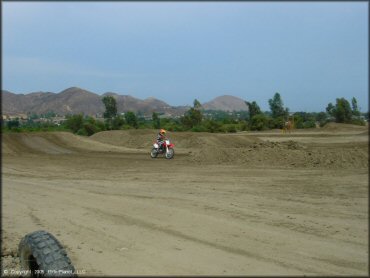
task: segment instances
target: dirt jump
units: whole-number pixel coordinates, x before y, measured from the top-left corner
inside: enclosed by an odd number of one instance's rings
[[[39,230],[45,230],[56,236],[66,250],[79,276],[104,275],[367,275],[369,270],[368,237],[368,127],[332,124],[323,128],[300,130],[283,133],[279,130],[225,134],[179,132],[169,132],[168,136],[175,145],[176,156],[170,160],[163,157],[150,158],[150,150],[156,135],[156,130],[133,130],[100,132],[90,137],[83,137],[64,132],[26,133],[14,133],[2,134],[2,255],[3,269],[20,270],[18,244],[26,234]]]

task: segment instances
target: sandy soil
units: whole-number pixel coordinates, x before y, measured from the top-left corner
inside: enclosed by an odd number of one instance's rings
[[[149,152],[156,131],[142,130],[102,132],[88,138],[84,138],[65,133],[3,134],[2,152],[2,260],[4,269],[19,269],[17,247],[20,240],[27,233],[42,229],[49,231],[63,243],[77,270],[88,275],[337,275],[367,275],[369,267],[368,255],[368,129],[350,126],[334,125],[327,128],[282,134],[278,131],[230,134],[184,133],[169,133],[176,150],[175,159],[169,160],[162,158],[150,159]]]

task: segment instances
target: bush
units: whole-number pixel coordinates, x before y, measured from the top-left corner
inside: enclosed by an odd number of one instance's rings
[[[307,121],[303,123],[303,128],[315,128],[316,126],[316,122],[314,121]]]
[[[115,116],[117,117],[113,118],[112,123],[112,130],[117,130],[121,129],[121,128],[125,123],[125,119],[121,116]]]
[[[83,128],[79,129],[76,133],[78,135],[84,136],[88,136],[88,135],[85,129]]]
[[[280,116],[280,117],[267,119],[268,127],[272,129],[283,129],[285,124],[285,120],[284,117]]]
[[[131,111],[127,111],[129,112],[126,112],[124,116],[125,118],[125,122],[132,127],[133,127],[137,129],[139,127],[138,123],[138,119],[135,113]]]
[[[245,131],[249,129],[248,127],[248,123],[245,121],[241,121],[239,125],[239,129],[242,131]]]
[[[76,133],[83,128],[83,115],[81,114],[77,114],[79,115],[68,115],[65,124],[66,128],[70,129],[73,133]]]
[[[360,119],[356,118],[358,119],[352,119],[350,123],[356,125],[365,126],[366,124],[366,122],[364,120]]]
[[[7,128],[10,130],[14,130],[12,129],[16,130],[14,129],[19,128],[20,124],[19,120],[17,119],[15,120],[11,120],[7,122]]]
[[[222,127],[221,123],[218,122],[214,120],[208,120],[206,121],[205,121],[203,125],[205,128],[207,132],[212,132],[210,133],[218,132],[222,131]]]
[[[237,131],[236,126],[233,124],[228,124],[230,125],[225,125],[225,128],[226,132],[231,133],[236,133]]]
[[[83,125],[83,129],[87,135],[88,136],[94,135],[93,134],[98,132],[101,131],[98,127],[93,124],[89,123],[84,123]]]
[[[253,130],[258,130],[258,131],[267,129],[268,128],[269,120],[264,114],[259,114],[254,116],[253,116],[250,122],[250,129]]]

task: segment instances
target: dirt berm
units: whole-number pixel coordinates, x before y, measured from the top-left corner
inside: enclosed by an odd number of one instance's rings
[[[223,134],[182,132],[169,132],[168,136],[175,145],[176,157],[192,163],[207,164],[244,164],[249,167],[276,166],[280,167],[329,168],[333,169],[348,168],[366,168],[368,164],[368,150],[366,141],[361,141],[351,144],[328,144],[302,143],[294,137],[300,135],[299,139],[304,139],[305,133],[282,134],[278,136],[286,140],[280,142],[274,137],[269,138],[267,134],[261,133],[259,137],[250,135],[247,133]],[[33,154],[42,153],[51,155],[96,152],[110,152],[134,154],[142,156],[147,156],[156,137],[156,132],[152,130],[126,130],[124,131],[108,131],[97,133],[90,137],[83,137],[64,132],[18,133],[4,134],[2,149],[3,153],[16,155],[27,153]],[[365,137],[363,127],[355,130],[362,132],[356,138]],[[310,132],[305,136],[310,137]]]
[[[356,144],[341,144],[333,146],[329,144],[308,144],[297,142],[293,136],[297,135],[311,137],[310,130],[302,133],[280,134],[286,140],[282,142],[276,142],[273,137],[268,140],[261,140],[265,137],[264,133],[259,133],[260,137],[252,136],[247,133],[227,134],[198,133],[188,132],[171,132],[167,135],[175,145],[175,150],[181,154],[187,154],[187,159],[192,162],[198,163],[217,164],[244,164],[251,166],[305,167],[322,168],[360,168],[367,167],[368,163],[367,159],[368,155],[367,146],[367,142],[360,142]],[[150,150],[156,134],[154,130],[128,130],[124,131],[110,131],[97,133],[90,137],[91,140],[111,145],[133,149]],[[361,127],[355,131],[366,132],[366,128]]]

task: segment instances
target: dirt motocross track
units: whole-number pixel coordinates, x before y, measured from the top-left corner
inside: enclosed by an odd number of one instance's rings
[[[33,133],[3,134],[2,189],[2,253],[3,269],[18,269],[17,247],[20,240],[25,234],[42,229],[52,233],[63,243],[79,274],[94,275],[336,275],[367,275],[369,267],[368,256],[368,127],[332,124],[324,128],[300,131],[295,130],[290,134],[283,134],[279,131],[236,133],[232,134],[190,133],[170,132],[169,136],[175,145],[175,159],[167,160],[162,157],[151,159],[149,154],[156,130],[111,131],[98,133],[88,138],[76,136],[69,133]]]

